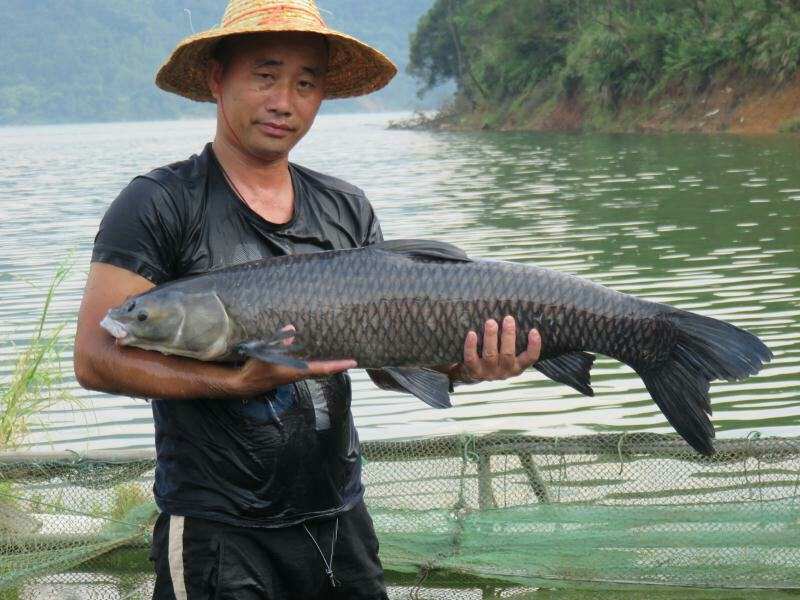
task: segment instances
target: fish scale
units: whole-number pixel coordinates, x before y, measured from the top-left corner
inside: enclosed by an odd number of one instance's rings
[[[485,321],[511,315],[517,322],[516,353],[525,351],[528,331],[536,327],[542,339],[541,357],[534,367],[551,378],[591,396],[590,371],[596,352],[630,365],[638,373],[656,403],[676,430],[697,450],[709,455],[714,431],[710,421],[709,382],[716,379],[739,380],[757,372],[773,355],[756,336],[725,322],[620,293],[587,280],[548,269],[506,262],[473,260],[450,244],[421,240],[392,240],[364,248],[279,257],[211,272],[162,285],[109,312],[105,326],[114,336],[124,329],[123,343],[206,360],[234,359],[238,353],[278,364],[300,367],[308,360],[352,358],[370,372],[377,384],[405,390],[438,407],[450,406],[448,377],[428,368],[462,361],[464,339],[470,329],[481,334]],[[280,330],[291,323],[302,347],[286,346]]]
[[[500,320],[506,315],[513,315],[521,332],[538,326],[543,340],[542,359],[577,350],[598,352],[636,364],[642,355],[657,359],[669,350],[650,334],[660,306],[595,285],[588,286],[580,279],[545,269],[488,261],[453,263],[417,259],[375,249],[371,251],[329,253],[323,258],[313,255],[265,264],[257,269],[235,269],[217,274],[215,287],[234,320],[249,334],[263,336],[291,323],[307,351],[300,356],[309,359],[355,358],[362,367],[446,364],[461,361],[465,334],[471,329],[480,332],[486,319]],[[259,298],[242,304],[239,291],[245,287],[269,291]],[[527,335],[519,335],[515,344],[518,353],[526,349]],[[618,315],[635,312],[635,319]],[[569,305],[558,298],[569,298]]]

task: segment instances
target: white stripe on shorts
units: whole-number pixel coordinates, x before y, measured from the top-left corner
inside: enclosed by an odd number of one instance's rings
[[[184,577],[183,547],[184,517],[171,515],[169,523],[168,558],[170,575],[176,600],[188,600]]]

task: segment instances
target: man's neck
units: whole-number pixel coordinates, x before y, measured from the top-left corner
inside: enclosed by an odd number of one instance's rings
[[[230,177],[247,181],[248,185],[261,188],[269,188],[285,183],[288,176],[288,156],[277,157],[273,160],[259,158],[243,151],[218,135],[212,143],[212,148],[217,159]]]
[[[246,153],[228,142],[222,136],[217,136],[211,145],[216,157],[235,190],[249,207],[268,221],[275,223],[284,223],[289,221],[293,215],[294,199],[291,178],[288,168],[288,156],[277,157],[274,161],[264,160]]]

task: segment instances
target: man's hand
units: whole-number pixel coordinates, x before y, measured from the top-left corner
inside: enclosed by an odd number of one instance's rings
[[[356,367],[357,363],[353,360],[316,361],[308,362],[308,368],[304,370],[278,365],[263,362],[257,359],[250,358],[235,372],[230,390],[232,394],[243,397],[250,397],[276,387],[304,379],[319,377],[327,377]]]
[[[465,338],[463,363],[454,366],[450,371],[450,377],[458,381],[471,382],[501,380],[519,375],[538,360],[541,352],[541,337],[535,329],[529,332],[527,349],[519,355],[515,355],[516,337],[516,325],[513,317],[507,315],[503,320],[498,347],[498,323],[494,320],[489,320],[484,324],[482,358],[477,353],[478,337],[476,332],[470,331]]]
[[[306,369],[300,369],[267,363],[255,358],[250,358],[236,371],[232,380],[232,384],[228,391],[232,394],[244,397],[249,397],[262,393],[266,389],[271,389],[304,379],[328,377],[358,366],[356,361],[349,359],[326,361],[308,361]],[[283,340],[283,345],[287,347],[291,346],[295,340],[294,336]],[[281,331],[295,331],[294,325],[287,325]]]

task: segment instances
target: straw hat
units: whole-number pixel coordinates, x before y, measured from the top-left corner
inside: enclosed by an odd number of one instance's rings
[[[326,77],[326,98],[340,98],[364,95],[384,87],[396,73],[396,67],[383,53],[352,37],[328,28],[324,22],[313,0],[230,0],[220,25],[207,31],[195,34],[181,41],[156,76],[156,84],[164,90],[198,101],[215,102],[206,82],[208,63],[216,44],[224,37],[239,34],[285,31],[318,33],[325,36],[329,43],[329,62]]]

